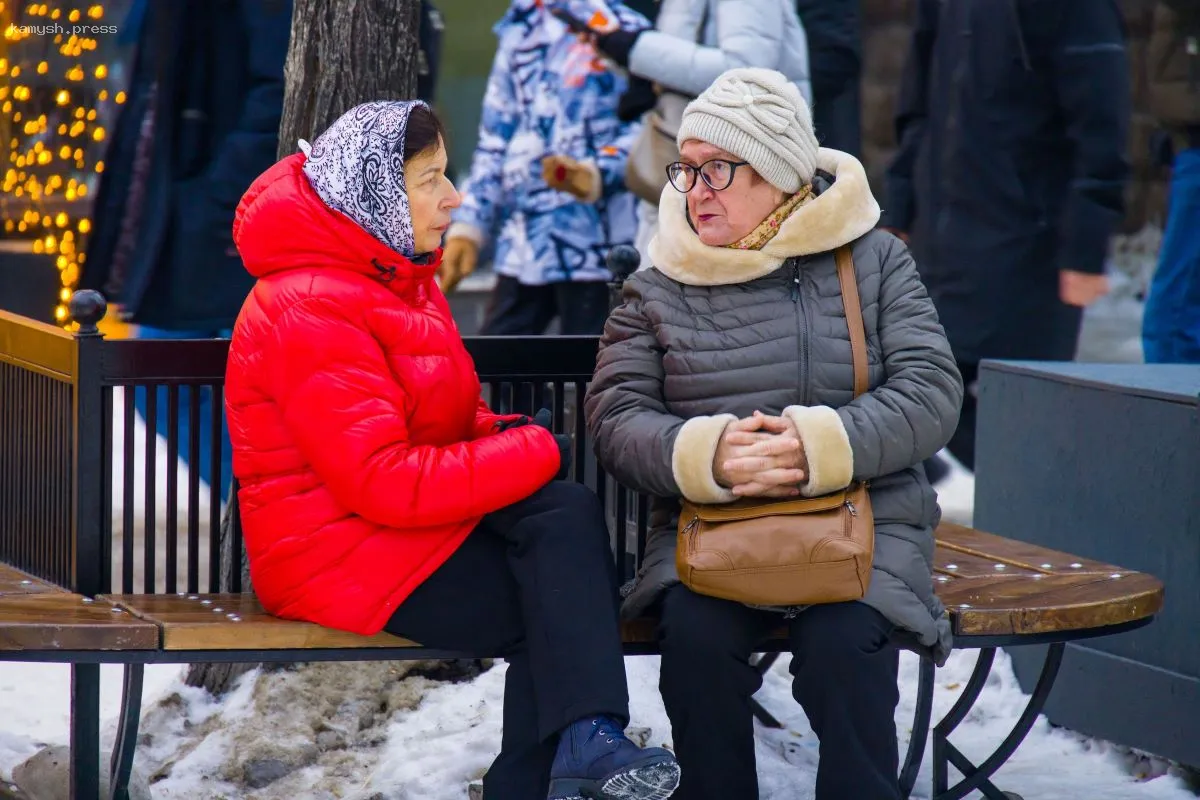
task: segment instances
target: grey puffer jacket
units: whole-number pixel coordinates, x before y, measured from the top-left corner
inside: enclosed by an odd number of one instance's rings
[[[622,483],[655,496],[645,562],[622,610],[630,617],[644,613],[667,587],[679,580],[674,566],[679,497],[705,503],[732,501],[732,494],[716,482],[712,470],[713,453],[728,421],[759,411],[790,416],[803,441],[810,472],[803,494],[819,495],[844,487],[854,480],[869,480],[876,525],[875,563],[866,602],[915,635],[941,664],[952,646],[949,621],[932,588],[933,530],[941,517],[937,499],[919,464],[944,446],[957,426],[963,387],[946,338],[908,249],[892,235],[874,229],[880,214],[860,162],[845,153],[821,149],[817,198],[797,209],[762,251],[706,247],[687,224],[684,197],[668,186],[661,198],[660,232],[649,248],[654,266],[626,281],[623,305],[612,313],[602,338],[596,371],[586,398],[587,423],[601,462]],[[832,250],[851,242],[868,344],[870,391],[854,400],[851,347]]]

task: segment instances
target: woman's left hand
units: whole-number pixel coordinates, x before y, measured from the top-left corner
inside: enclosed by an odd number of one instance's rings
[[[781,469],[777,463],[774,468],[763,471],[755,471],[754,458],[734,459],[727,465],[727,470],[735,474],[739,471],[751,471],[755,475],[751,481],[733,486],[731,492],[740,497],[761,497],[776,498],[796,496],[799,488],[793,483],[780,483],[774,477],[793,469],[801,470],[807,475],[808,465],[803,443],[795,426],[786,416],[769,416],[756,411],[752,418],[758,422],[758,429],[767,434],[795,439],[796,447],[785,455],[793,460]]]

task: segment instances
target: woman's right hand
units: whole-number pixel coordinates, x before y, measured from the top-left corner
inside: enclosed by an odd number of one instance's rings
[[[477,264],[479,252],[479,247],[476,242],[465,236],[455,236],[447,239],[444,247],[441,264],[438,269],[437,278],[442,291],[446,294],[451,293],[462,280],[473,272]]]
[[[755,496],[772,497],[798,496],[800,486],[806,479],[805,471],[800,468],[804,457],[802,446],[798,438],[763,430],[767,417],[757,414],[729,423],[721,436],[713,459],[713,474],[718,484],[726,488],[754,485],[771,487],[761,492],[755,492]]]

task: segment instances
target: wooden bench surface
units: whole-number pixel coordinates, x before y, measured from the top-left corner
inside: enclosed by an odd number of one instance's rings
[[[42,580],[6,564],[0,563],[0,598],[16,595],[25,595],[51,593],[69,593],[68,590],[46,581]]]
[[[956,635],[1019,635],[1063,633],[1130,622],[1150,617],[1163,606],[1163,585],[1156,577],[947,523],[938,527],[935,560],[935,590],[950,612]]]
[[[0,596],[0,651],[42,651],[153,650],[159,648],[159,627],[137,619],[132,615],[101,600],[93,600],[71,593],[62,591]]]
[[[1151,576],[946,523],[937,530],[934,587],[949,610],[956,635],[1022,635],[1072,632],[1144,619],[1162,608],[1163,585]],[[374,647],[416,647],[416,643],[386,634],[362,637],[305,623],[281,620],[268,614],[251,595],[142,595],[108,596],[104,599],[146,621],[162,627],[165,650],[298,649]],[[653,620],[635,620],[622,626],[626,643],[650,644],[656,638]]]
[[[299,649],[378,648],[417,647],[415,643],[386,633],[368,637],[326,628],[310,623],[285,620],[269,615],[251,594],[175,594],[171,595],[104,595],[102,599],[128,611],[137,618],[162,628],[163,650]]]
[[[158,627],[141,621],[101,601],[87,600],[82,596],[5,564],[0,564],[0,651],[47,650],[149,650],[158,648],[159,634]]]

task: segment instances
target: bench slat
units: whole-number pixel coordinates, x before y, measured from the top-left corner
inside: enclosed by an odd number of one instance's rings
[[[417,647],[416,643],[386,633],[368,637],[321,627],[310,623],[285,620],[269,615],[251,594],[214,594],[210,595],[105,595],[104,599],[146,621],[162,628],[163,650],[224,650],[257,649],[266,650],[364,648],[394,648]]]
[[[1119,624],[1146,618],[1157,612],[1162,606],[1162,585],[1149,575],[1124,573],[1120,578],[1092,575],[1049,575],[1037,579],[1019,576],[961,578],[935,584],[939,596],[950,612],[954,631],[957,635],[1021,635],[1070,632]]]
[[[0,598],[13,595],[25,595],[54,593],[61,594],[71,594],[68,590],[38,578],[6,564],[0,563]]]
[[[949,563],[980,565],[987,566],[982,572],[995,574],[995,564],[1002,563],[1009,569],[1019,569],[1046,574],[1109,574],[1130,571],[1115,566],[984,532],[951,523],[942,523],[936,531],[938,566]]]
[[[85,598],[75,594],[63,592],[0,596],[0,651],[37,650],[42,651],[153,650],[159,647],[159,630],[157,626],[140,620],[101,600],[85,602]]]

